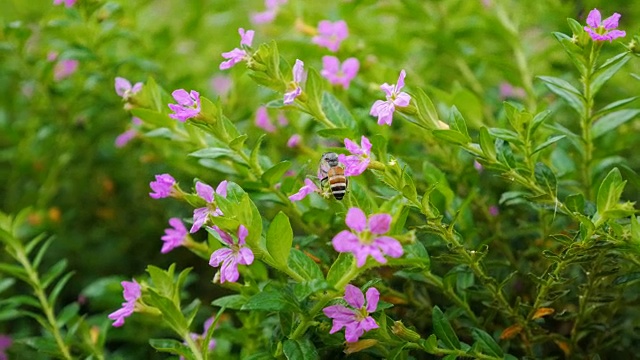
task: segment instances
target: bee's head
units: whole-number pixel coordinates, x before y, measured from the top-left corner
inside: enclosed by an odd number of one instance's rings
[[[324,153],[322,156],[322,161],[327,163],[330,167],[338,166],[339,162],[338,161],[338,155],[334,152],[327,152],[329,153]]]

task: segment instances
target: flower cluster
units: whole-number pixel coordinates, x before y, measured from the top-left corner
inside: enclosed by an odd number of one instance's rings
[[[141,286],[134,280],[132,281],[122,281],[121,284],[123,287],[123,296],[125,301],[120,309],[108,315],[108,319],[114,320],[113,327],[119,327],[123,325],[126,318],[133,314],[136,304],[138,300],[141,296]]]
[[[385,124],[390,125],[392,124],[393,116],[396,107],[405,107],[409,105],[411,99],[410,95],[405,92],[400,92],[404,86],[404,81],[406,73],[403,69],[400,73],[397,83],[398,84],[392,85],[385,83],[379,87],[386,93],[386,101],[378,100],[374,103],[370,111],[370,115],[378,117],[378,124],[381,125]]]
[[[219,249],[212,253],[210,258],[209,265],[213,267],[217,267],[221,266],[219,273],[220,277],[220,282],[223,283],[227,281],[231,282],[235,282],[239,279],[238,265],[249,265],[253,263],[254,255],[251,249],[247,247],[245,239],[248,235],[248,230],[244,225],[240,225],[237,234],[238,242],[234,243],[232,237],[215,225],[211,228],[217,232],[224,243],[227,247]]]
[[[344,301],[350,306],[338,305],[332,305],[323,309],[324,314],[333,320],[333,324],[329,334],[333,334],[345,327],[345,338],[347,342],[356,342],[364,333],[379,327],[375,320],[369,314],[376,311],[380,294],[376,288],[369,288],[366,293],[366,304],[365,301],[365,296],[360,289],[350,284],[345,287]]]

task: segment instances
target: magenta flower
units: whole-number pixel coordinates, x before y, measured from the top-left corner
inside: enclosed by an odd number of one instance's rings
[[[160,238],[164,243],[161,250],[161,253],[167,253],[177,247],[184,245],[186,239],[188,235],[186,228],[182,222],[179,218],[173,218],[169,219],[170,228],[165,229],[165,235]]]
[[[199,181],[196,184],[196,191],[199,197],[207,202],[207,206],[195,209],[193,215],[193,224],[190,230],[190,234],[199,230],[203,226],[210,216],[214,216],[214,217],[223,215],[222,211],[215,205],[214,198],[214,191],[212,187]],[[224,179],[218,186],[215,191],[218,195],[226,198],[227,194],[227,188],[228,182]]]
[[[621,16],[619,13],[615,13],[603,21],[601,19],[601,12],[595,8],[589,12],[586,22],[588,26],[584,26],[584,30],[589,33],[592,39],[596,41],[604,41],[608,40],[611,41],[617,38],[626,36],[626,32],[621,30],[617,30],[619,20]]]
[[[204,326],[203,332],[202,334],[192,333],[189,334],[190,338],[200,347],[200,345],[205,338],[209,329],[213,323],[214,322],[214,318],[212,317],[205,321]],[[214,339],[210,339],[208,346],[208,351],[212,351],[215,347],[216,346],[216,342]],[[180,360],[186,359],[182,356],[180,356]],[[186,345],[186,342],[182,343]]]
[[[232,81],[230,77],[222,75],[218,75],[211,78],[210,83],[211,89],[215,92],[222,98],[226,98],[230,91],[232,87]]]
[[[346,149],[353,155],[345,156],[343,153],[338,156],[339,161],[345,166],[345,176],[357,176],[363,173],[367,168],[370,162],[371,144],[369,140],[365,136],[361,136],[361,146],[358,146],[355,142],[345,138],[344,142]]]
[[[342,85],[343,89],[348,89],[351,81],[357,75],[360,65],[358,60],[352,57],[347,59],[341,64],[337,57],[331,56],[323,56],[323,68],[321,71],[321,75],[328,79],[333,85]]]
[[[0,334],[0,360],[8,360],[8,357],[6,353],[6,350],[10,348],[13,342],[12,338],[9,336],[4,334]]]
[[[294,148],[298,146],[301,140],[301,136],[298,134],[294,134],[288,139],[287,143],[287,147],[292,148]]]
[[[236,64],[249,58],[249,54],[243,49],[239,48],[235,48],[228,52],[222,53],[222,57],[228,60],[222,62],[219,66],[219,70],[224,70],[228,69],[232,67]],[[245,46],[251,48],[254,35],[254,30],[249,30],[245,31],[243,28],[239,28],[238,31],[241,37],[240,47]]]
[[[185,89],[180,89],[172,92],[172,96],[178,104],[168,104],[169,108],[175,113],[168,115],[172,118],[184,122],[189,118],[193,118],[199,115],[201,110],[201,105],[199,93],[193,89],[189,94]]]
[[[276,131],[276,127],[272,124],[268,114],[266,106],[262,106],[256,111],[255,125],[260,128],[266,131],[267,132],[272,133]]]
[[[341,42],[348,37],[348,30],[346,22],[342,20],[334,22],[324,20],[319,22],[318,29],[318,34],[312,38],[312,42],[319,45],[327,48],[331,51],[334,52],[338,51]]]
[[[54,68],[54,80],[59,81],[64,79],[70,76],[76,72],[79,66],[79,61],[72,59],[64,59],[66,60],[61,60],[57,62]]]
[[[77,0],[54,0],[53,3],[55,5],[60,5],[64,3],[67,8],[69,8],[73,6]]]
[[[117,136],[115,140],[115,145],[118,149],[123,147],[133,139],[137,136],[138,131],[134,129],[130,129]]]
[[[304,62],[298,59],[297,58],[292,71],[293,75],[293,80],[291,86],[293,89],[285,93],[283,103],[285,105],[289,105],[293,103],[295,99],[301,94],[302,90],[299,84],[303,81],[304,75]]]
[[[479,172],[477,173],[482,173],[484,169],[484,167],[476,160],[474,160],[473,167]]]
[[[154,191],[148,195],[152,198],[157,199],[170,197],[172,193],[173,187],[176,183],[175,179],[171,175],[167,174],[163,174],[159,175],[154,175],[156,180],[150,183],[150,187]]]
[[[387,262],[385,255],[395,258],[402,256],[403,250],[399,241],[394,238],[382,235],[389,231],[390,225],[392,218],[390,214],[375,214],[370,216],[368,220],[366,216],[362,210],[354,207],[349,209],[346,218],[346,223],[352,231],[344,230],[339,233],[332,239],[332,243],[335,250],[339,252],[351,252],[356,259],[357,267],[362,267],[365,263],[369,255],[382,265]]]
[[[108,319],[115,320],[112,325],[115,327],[119,327],[123,325],[125,321],[125,318],[130,316],[134,312],[136,303],[141,296],[141,288],[139,284],[134,279],[132,282],[126,281],[122,281],[121,284],[123,287],[123,296],[125,300],[121,308],[112,313],[108,315]]]
[[[139,82],[132,86],[130,81],[124,78],[120,77],[115,77],[115,89],[116,93],[126,101],[132,96],[139,92],[142,88],[143,84]]]
[[[504,100],[508,98],[525,98],[526,94],[524,89],[520,87],[515,87],[507,82],[502,82],[499,86],[499,95],[500,99]]]
[[[400,73],[396,86],[385,83],[379,87],[386,93],[386,101],[378,100],[374,103],[369,114],[378,117],[378,124],[380,125],[384,124],[391,125],[396,106],[401,107],[405,107],[409,105],[411,98],[409,94],[400,91],[404,86],[404,81],[406,73],[403,69]]]
[[[315,192],[320,193],[320,190],[313,181],[309,179],[304,179],[305,184],[298,192],[288,197],[292,201],[300,201],[305,198],[305,197],[311,193]]]
[[[253,263],[254,255],[250,248],[246,246],[245,240],[248,235],[248,230],[244,225],[240,225],[237,234],[238,241],[235,245],[231,236],[216,226],[212,227],[220,236],[223,241],[230,248],[221,248],[212,253],[209,263],[210,266],[215,267],[222,265],[219,272],[220,276],[220,282],[223,283],[227,281],[235,282],[239,279],[238,264],[245,265],[249,265]]]
[[[335,305],[329,306],[323,309],[324,314],[333,320],[333,325],[330,331],[330,335],[345,327],[345,338],[347,342],[356,342],[364,333],[379,327],[375,320],[369,314],[376,311],[380,294],[376,288],[369,288],[366,293],[366,306],[365,303],[365,297],[360,289],[350,284],[345,287],[345,294],[343,298],[350,307],[339,305]]]
[[[277,116],[278,125],[283,126],[284,126],[288,125],[288,121],[286,117],[283,112],[279,112]]]
[[[262,12],[252,13],[251,19],[254,24],[261,24],[270,23],[274,20],[276,16],[280,6],[286,4],[288,0],[265,0],[266,10]]]
[[[497,217],[499,214],[499,210],[498,206],[494,205],[491,205],[488,210],[489,214],[494,217]]]

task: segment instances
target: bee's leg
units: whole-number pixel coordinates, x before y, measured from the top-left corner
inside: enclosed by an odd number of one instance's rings
[[[321,187],[323,187],[323,189],[326,185],[327,180],[328,182],[328,177],[326,176],[320,180]]]

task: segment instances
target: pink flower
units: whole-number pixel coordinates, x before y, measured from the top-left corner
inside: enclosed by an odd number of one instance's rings
[[[130,129],[117,136],[115,140],[115,145],[118,149],[123,147],[133,139],[137,136],[138,132],[134,129]]]
[[[313,181],[309,179],[304,179],[305,184],[297,193],[290,196],[288,197],[292,201],[300,201],[305,198],[308,194],[315,192],[320,193],[320,190]]]
[[[369,114],[378,117],[378,124],[380,125],[384,124],[391,125],[396,106],[401,107],[405,107],[409,105],[411,98],[409,94],[400,91],[404,86],[404,81],[406,73],[403,69],[400,73],[398,80],[397,85],[391,85],[384,83],[380,88],[386,93],[386,101],[378,100],[374,103]]]
[[[276,127],[272,124],[270,119],[268,115],[267,109],[265,106],[261,106],[256,112],[255,125],[260,128],[266,131],[267,132],[272,133],[276,131]]]
[[[304,62],[298,59],[297,58],[295,64],[292,70],[293,76],[293,80],[290,86],[292,89],[284,94],[284,98],[283,103],[285,105],[289,105],[293,103],[295,99],[301,94],[302,90],[299,84],[303,81],[304,75]]]
[[[601,19],[601,13],[595,7],[588,15],[586,22],[588,26],[584,26],[584,30],[589,33],[592,39],[596,41],[605,41],[607,40],[611,41],[617,38],[626,36],[626,32],[621,30],[617,30],[619,20],[621,16],[619,13],[615,13],[603,21]]]
[[[53,3],[55,5],[60,5],[64,3],[67,8],[69,8],[73,6],[77,0],[54,0]]]
[[[126,281],[122,281],[121,284],[123,287],[123,296],[125,300],[121,308],[112,313],[108,315],[108,319],[115,320],[112,325],[115,327],[119,327],[123,325],[125,321],[125,318],[130,316],[134,312],[136,303],[141,296],[141,288],[139,284],[134,279],[132,282]]]
[[[116,93],[126,101],[132,96],[139,92],[142,88],[143,84],[139,82],[132,86],[130,82],[126,79],[121,77],[115,77],[115,89]]]
[[[319,45],[327,48],[331,51],[334,52],[338,51],[341,42],[348,37],[348,30],[346,22],[342,20],[334,22],[324,20],[319,22],[318,29],[318,34],[312,38],[312,42]]]
[[[515,98],[525,98],[526,94],[524,89],[520,87],[515,87],[507,82],[502,82],[499,86],[499,95],[500,99]]]
[[[348,89],[351,81],[357,75],[359,68],[359,61],[355,58],[348,58],[341,65],[339,59],[333,56],[323,56],[323,68],[321,71],[321,75],[328,79],[333,85],[342,85],[344,89]]]
[[[403,250],[399,241],[394,238],[382,235],[389,231],[390,225],[392,218],[390,214],[375,214],[370,216],[368,220],[366,216],[362,210],[354,207],[349,209],[346,218],[346,223],[352,231],[344,230],[336,235],[332,240],[333,248],[339,252],[351,252],[356,259],[358,267],[362,267],[365,263],[369,255],[383,265],[387,262],[385,255],[395,258],[402,256]]]
[[[498,216],[499,214],[499,208],[495,205],[491,205],[488,210],[489,214],[494,217]]]
[[[283,112],[279,112],[277,117],[278,125],[283,126],[284,126],[288,125],[288,121],[286,117]]]
[[[228,69],[232,67],[236,64],[247,59],[249,56],[247,52],[243,49],[239,48],[235,48],[228,52],[222,53],[222,57],[228,60],[222,62],[219,67],[220,70],[224,70]],[[241,37],[240,47],[245,46],[251,48],[254,35],[254,30],[249,30],[245,31],[243,28],[239,28],[238,31]]]
[[[288,139],[287,143],[287,147],[292,148],[294,148],[298,146],[301,140],[301,136],[298,134],[294,134]]]
[[[188,235],[186,228],[182,222],[179,218],[173,218],[169,219],[170,228],[165,229],[165,234],[160,238],[164,242],[160,253],[167,253],[177,247],[184,245],[185,240]]]
[[[47,61],[52,62],[56,60],[58,56],[58,53],[55,51],[49,51],[47,55]]]
[[[54,80],[59,81],[64,79],[70,76],[77,71],[79,64],[79,60],[70,59],[61,60],[57,62],[54,68]]]
[[[361,146],[358,146],[355,142],[345,138],[344,142],[346,149],[353,155],[346,156],[343,154],[338,155],[338,159],[345,167],[345,176],[357,176],[363,173],[367,168],[370,162],[371,143],[365,136],[361,136]]]
[[[169,108],[175,113],[168,115],[172,118],[184,122],[189,118],[193,118],[199,115],[201,110],[201,106],[199,93],[193,89],[189,94],[185,89],[180,89],[172,92],[172,96],[178,104],[168,104]]]
[[[245,240],[248,235],[248,230],[244,225],[240,225],[237,234],[238,241],[235,245],[231,236],[216,226],[211,227],[220,235],[222,241],[230,248],[221,248],[212,253],[209,263],[210,266],[215,267],[222,265],[220,269],[220,282],[223,283],[227,281],[235,282],[239,279],[238,264],[245,265],[251,265],[254,259],[254,255],[250,248],[246,246]]]
[[[199,230],[205,223],[208,219],[210,215],[215,217],[223,215],[222,211],[214,204],[214,191],[212,187],[199,181],[196,184],[196,191],[199,197],[207,202],[207,206],[195,209],[193,214],[193,224],[190,233],[193,233]],[[218,186],[215,191],[218,195],[226,198],[227,194],[227,188],[228,182],[224,179]]]
[[[255,24],[263,24],[272,22],[276,16],[280,6],[286,4],[288,0],[265,0],[266,10],[262,12],[252,13],[251,16],[251,21]]]
[[[222,98],[226,98],[230,91],[232,86],[232,79],[227,76],[222,75],[218,75],[211,78],[210,85],[214,92],[215,92]]]
[[[350,284],[345,287],[345,292],[344,299],[350,307],[339,305],[335,305],[329,306],[323,309],[324,314],[333,320],[333,325],[330,331],[330,335],[345,327],[345,338],[347,342],[356,342],[364,333],[379,327],[375,320],[369,314],[376,311],[380,294],[376,288],[369,288],[366,293],[366,307],[365,304],[365,297],[360,289]]]
[[[159,175],[154,175],[156,180],[150,183],[150,186],[153,191],[152,193],[149,193],[149,196],[154,199],[166,198],[171,196],[173,188],[176,183],[175,179],[169,174],[163,174]]]
[[[6,354],[5,350],[9,349],[11,346],[13,342],[12,338],[9,336],[4,334],[0,334],[0,360],[8,360],[7,354]]]
[[[484,168],[477,160],[474,160],[473,166],[478,172],[479,173],[483,172]]]
[[[189,334],[190,338],[200,347],[200,345],[205,338],[210,328],[214,321],[213,316],[205,321],[204,325],[203,334],[191,333]],[[208,351],[214,350],[216,343],[215,339],[210,339],[208,346]],[[180,356],[180,360],[186,359],[182,356]],[[186,345],[186,341],[182,343]]]

